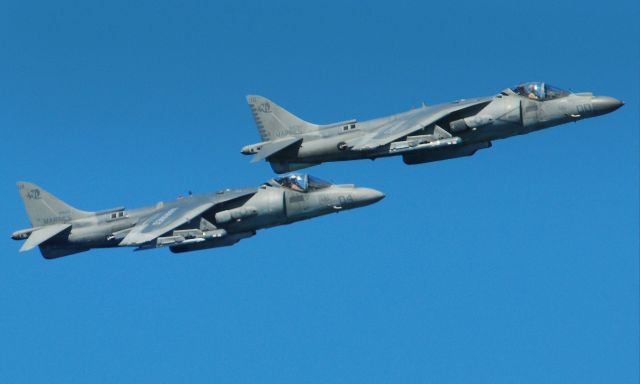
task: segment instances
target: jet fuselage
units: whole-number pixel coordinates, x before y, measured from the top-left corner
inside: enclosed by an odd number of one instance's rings
[[[95,248],[131,246],[141,249],[146,249],[169,246],[173,252],[183,252],[232,245],[244,238],[252,236],[260,229],[293,223],[331,213],[360,207],[374,203],[383,198],[384,194],[373,189],[331,184],[304,174],[294,174],[274,179],[254,189],[225,190],[199,195],[191,195],[167,202],[161,202],[153,206],[128,210],[122,207],[98,212],[81,211],[67,205],[35,184],[24,182],[17,183],[33,228],[13,232],[12,239],[26,241],[21,251],[26,251],[38,245],[46,258],[54,258]]]
[[[479,149],[490,147],[492,141],[502,139],[562,124],[609,113],[623,105],[619,100],[605,96],[594,96],[590,93],[573,93],[540,83],[528,83],[512,89],[507,89],[494,96],[463,100],[413,109],[399,114],[362,122],[352,120],[321,126],[314,125],[300,120],[272,102],[258,96],[250,96],[249,101],[263,137],[267,141],[243,147],[242,153],[260,156],[270,162],[275,171],[279,173],[314,165],[324,162],[363,159],[402,155],[406,163],[413,164],[471,155]],[[260,154],[263,150],[284,141],[284,145],[271,154]],[[287,138],[293,138],[288,145]]]

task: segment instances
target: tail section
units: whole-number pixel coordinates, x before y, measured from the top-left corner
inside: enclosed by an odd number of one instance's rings
[[[35,184],[27,182],[18,182],[17,185],[27,213],[29,220],[33,227],[47,226],[48,225],[69,223],[72,220],[88,216],[92,214],[91,212],[82,211],[68,205]]]
[[[275,103],[264,97],[255,95],[248,95],[247,100],[259,131],[262,141],[270,141],[289,136],[295,136],[311,131],[318,130],[319,126],[305,121],[295,116]]]

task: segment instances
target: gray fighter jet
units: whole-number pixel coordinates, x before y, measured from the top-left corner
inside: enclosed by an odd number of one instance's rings
[[[604,96],[595,96],[591,93],[573,93],[545,83],[531,82],[507,89],[494,96],[460,100],[448,103],[417,108],[395,115],[362,122],[351,120],[325,125],[316,125],[302,120],[266,98],[259,96],[246,96],[263,142],[243,147],[242,154],[255,154],[252,163],[266,159],[276,173],[283,173],[319,164],[323,162],[363,159],[402,155],[405,164],[417,164],[472,155],[477,151],[491,146],[491,141],[605,114],[617,109],[624,104],[615,98]]]
[[[173,253],[185,252],[232,245],[245,238],[255,235],[257,230],[291,223],[331,213],[369,205],[383,198],[384,194],[376,190],[367,188],[357,188],[353,185],[335,185],[306,174],[290,174],[270,180],[257,188],[232,190],[228,189],[201,195],[191,195],[168,202],[162,202],[150,207],[128,210],[122,207],[96,212],[81,211],[66,204],[33,183],[23,182],[16,183],[22,198],[32,227],[12,233],[12,238],[16,240],[26,240],[20,251],[27,251],[39,245],[43,257],[50,259],[85,251],[95,248],[130,246],[140,250],[168,246]]]

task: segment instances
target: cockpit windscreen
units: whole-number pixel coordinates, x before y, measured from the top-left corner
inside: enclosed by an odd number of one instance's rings
[[[292,173],[294,174],[288,174],[274,179],[275,183],[279,184],[281,186],[295,191],[302,192],[312,191],[326,188],[332,185],[328,182],[310,175],[304,174]]]
[[[568,96],[571,92],[565,90],[542,82],[531,82],[522,84],[512,88],[512,91],[519,95],[527,97],[534,100],[538,100],[542,101],[555,99]]]
[[[329,182],[313,176],[309,175],[307,175],[308,179],[308,189],[311,190],[318,190],[326,188],[331,186],[332,184]]]

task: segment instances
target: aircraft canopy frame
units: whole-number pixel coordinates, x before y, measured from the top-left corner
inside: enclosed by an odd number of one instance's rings
[[[332,183],[310,175],[302,173],[290,173],[273,179],[274,183],[282,187],[299,192],[305,193],[308,192],[323,189],[330,187]]]
[[[549,84],[542,82],[530,82],[526,83],[520,84],[510,90],[521,96],[528,97],[529,99],[543,101],[551,100],[565,97],[571,94],[571,92]]]

